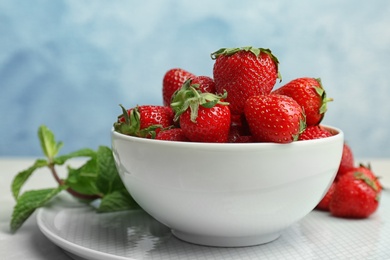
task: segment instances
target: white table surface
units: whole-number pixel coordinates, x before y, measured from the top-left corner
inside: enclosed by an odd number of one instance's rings
[[[11,191],[11,183],[14,177],[18,172],[27,168],[32,165],[36,158],[3,158],[0,158],[0,253],[0,259],[9,260],[18,259],[27,259],[32,260],[37,259],[44,260],[48,259],[65,260],[71,259],[63,250],[55,245],[42,234],[37,226],[35,213],[34,213],[15,234],[11,234],[9,227],[12,211],[15,204]],[[39,169],[28,181],[23,190],[28,190],[55,187],[56,183],[50,173],[47,169]],[[370,162],[373,170],[378,176],[382,176],[382,184],[386,187],[390,188],[390,159],[367,159],[357,161],[364,163]],[[80,161],[71,161],[72,166],[80,165]],[[60,175],[65,173],[63,167],[59,171]]]

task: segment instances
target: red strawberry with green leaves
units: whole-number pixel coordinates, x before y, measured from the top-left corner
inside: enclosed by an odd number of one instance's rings
[[[282,95],[271,94],[267,95],[262,95],[250,97],[246,102],[244,111],[246,119],[248,123],[250,131],[256,140],[260,142],[265,142],[288,143],[298,140],[299,136],[304,130],[306,127],[305,120],[305,116],[301,106],[296,101],[290,97]]]
[[[346,143],[344,143],[343,148],[342,156],[338,170],[336,177],[337,178],[338,178],[346,173],[351,170],[354,169],[355,165],[354,156],[353,152],[350,146]]]
[[[306,122],[308,126],[313,125],[318,125],[322,120],[327,110],[327,103],[333,99],[327,98],[326,93],[319,78],[302,77],[304,78],[298,78],[293,80],[281,87],[273,91],[274,94],[279,94],[289,96],[296,100],[303,108],[305,112],[306,118]]]
[[[359,172],[363,173],[367,176],[372,180],[374,181],[376,186],[377,186],[380,192],[382,190],[382,186],[379,180],[379,179],[372,170],[370,164],[367,165],[367,166],[361,163],[358,166],[351,169],[344,174],[346,174],[350,172]]]
[[[187,80],[179,91],[176,92],[172,100],[171,106],[175,112],[175,120],[179,120],[180,127],[183,131],[184,135],[192,142],[210,142],[223,143],[227,142],[228,138],[231,121],[231,117],[230,110],[227,103],[222,101],[226,96],[227,92],[225,95],[217,95],[210,93],[203,93],[195,86],[191,84],[191,80]]]
[[[319,139],[328,137],[332,136],[332,133],[330,132],[325,128],[319,125],[314,125],[310,126],[307,126],[306,128],[301,134],[298,139],[299,140],[306,140]]]
[[[211,56],[215,61],[213,69],[213,75],[216,86],[217,93],[222,93],[227,90],[228,95],[226,100],[229,104],[232,114],[243,114],[245,103],[249,97],[264,94],[269,94],[274,86],[278,78],[281,79],[278,69],[278,60],[269,49],[249,47],[241,48],[223,48],[211,54]]]
[[[122,111],[122,115],[119,116],[117,121],[114,125],[114,129],[119,132],[123,134],[140,137],[147,138],[155,138],[156,135],[161,129],[169,127],[173,125],[173,119],[174,115],[173,111],[170,107],[153,105],[147,105],[137,106],[133,108],[126,110],[121,104]]]
[[[342,176],[337,180],[333,194],[329,204],[329,208],[330,212],[333,216],[345,218],[366,218],[373,214],[378,209],[381,192],[381,188],[376,179],[365,172],[360,170],[352,170]]]
[[[176,91],[181,88],[182,84],[188,79],[197,77],[195,75],[181,68],[172,68],[166,72],[163,78],[163,88],[162,86],[163,102],[164,106],[170,106],[171,100],[171,98],[175,91]]]
[[[185,135],[182,129],[180,128],[171,128],[167,129],[163,129],[157,133],[155,140],[176,141],[189,141],[189,140]]]
[[[198,89],[202,92],[214,93],[214,94],[216,93],[216,89],[214,80],[210,77],[206,76],[197,76],[192,79],[192,84],[199,84],[199,85]]]

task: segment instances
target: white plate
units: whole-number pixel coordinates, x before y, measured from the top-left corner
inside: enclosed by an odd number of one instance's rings
[[[258,246],[235,248],[224,248],[200,246],[181,241],[173,236],[168,228],[158,222],[141,210],[101,214],[95,213],[93,209],[72,200],[64,194],[59,195],[52,204],[38,210],[37,221],[39,228],[49,239],[67,252],[73,259],[102,259],[106,260],[131,259],[261,259],[390,259],[390,192],[384,190],[379,210],[368,219],[358,220],[343,219],[331,217],[326,212],[313,211],[302,220],[284,231],[280,238],[270,243]]]

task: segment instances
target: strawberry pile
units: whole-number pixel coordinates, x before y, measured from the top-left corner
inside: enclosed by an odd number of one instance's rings
[[[215,61],[213,68],[213,77],[194,74],[181,68],[173,68],[167,71],[163,78],[162,91],[163,105],[141,105],[128,109],[122,106],[122,113],[114,124],[115,131],[136,137],[170,141],[229,143],[262,142],[289,143],[297,141],[325,138],[333,135],[329,130],[320,124],[327,110],[327,103],[333,99],[327,97],[320,79],[308,77],[297,78],[278,88],[274,89],[277,81],[281,81],[281,75],[278,68],[279,62],[270,49],[247,47],[240,48],[222,48],[211,54],[211,58]],[[347,182],[352,190],[353,185],[371,187],[377,195],[374,200],[378,202],[379,194],[381,189],[379,183],[372,172],[370,176],[364,171],[359,170],[359,174],[352,173],[337,175],[335,183],[328,191],[334,195],[327,194],[317,208],[324,210],[330,210],[334,216],[345,217],[366,217],[375,211],[374,207],[368,207],[372,210],[366,214],[348,213],[335,209],[340,207],[344,209],[353,204],[347,195],[343,194],[337,186],[345,186],[338,183]],[[345,162],[343,153],[343,159],[339,172],[351,171],[350,162]],[[375,185],[369,184],[369,178]],[[358,205],[357,209],[366,208]]]
[[[340,165],[334,181],[323,198],[316,207],[316,209],[324,211],[329,211],[331,215],[338,217],[349,218],[366,218],[373,214],[378,209],[382,187],[377,177],[372,170],[370,166],[366,166],[362,164],[355,166],[354,155],[349,145],[344,142],[344,146]]]

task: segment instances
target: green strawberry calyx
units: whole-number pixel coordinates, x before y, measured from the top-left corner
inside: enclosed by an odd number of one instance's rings
[[[302,112],[302,119],[299,120],[299,132],[295,135],[293,135],[293,141],[297,141],[298,140],[300,135],[305,131],[307,127],[306,120],[306,116],[304,112]]]
[[[373,180],[363,173],[358,171],[357,170],[354,174],[354,176],[356,179],[364,181],[368,186],[376,192],[379,192],[379,188],[375,181]],[[380,196],[379,193],[378,193],[375,199],[378,201],[380,200]]]
[[[320,114],[324,114],[327,110],[327,106],[328,102],[334,101],[333,100],[333,98],[328,98],[324,89],[322,85],[321,79],[319,78],[314,79],[319,83],[319,86],[313,86],[316,92],[321,98],[321,106],[319,112]]]
[[[265,53],[270,56],[270,57],[275,64],[279,80],[282,81],[282,77],[278,67],[279,63],[279,62],[278,58],[274,55],[273,54],[271,50],[267,48],[258,48],[250,46],[245,46],[247,47],[226,48],[222,48],[210,54],[211,58],[211,59],[215,60],[216,59],[220,56],[224,55],[226,56],[230,56],[238,52],[243,51],[248,51],[252,53],[256,56],[258,57],[261,53]]]
[[[184,113],[188,109],[190,109],[191,113],[190,117],[191,121],[195,123],[198,116],[199,106],[207,108],[211,108],[218,104],[223,105],[229,105],[229,103],[222,101],[227,98],[227,94],[226,90],[223,95],[217,95],[212,93],[204,92],[204,93],[199,90],[199,84],[192,84],[192,79],[187,79],[183,84],[181,88],[174,93],[172,99],[171,103],[171,107],[175,113],[174,120],[175,121],[179,120],[180,115]]]
[[[114,130],[123,134],[132,136],[143,137],[149,137],[153,139],[155,138],[157,129],[161,129],[163,127],[160,125],[152,125],[148,127],[141,129],[141,116],[139,111],[139,107],[137,106],[128,112],[121,104],[120,106],[122,109],[122,114],[117,118],[122,118],[123,116],[124,122],[122,122],[119,120],[115,123],[114,124]]]

